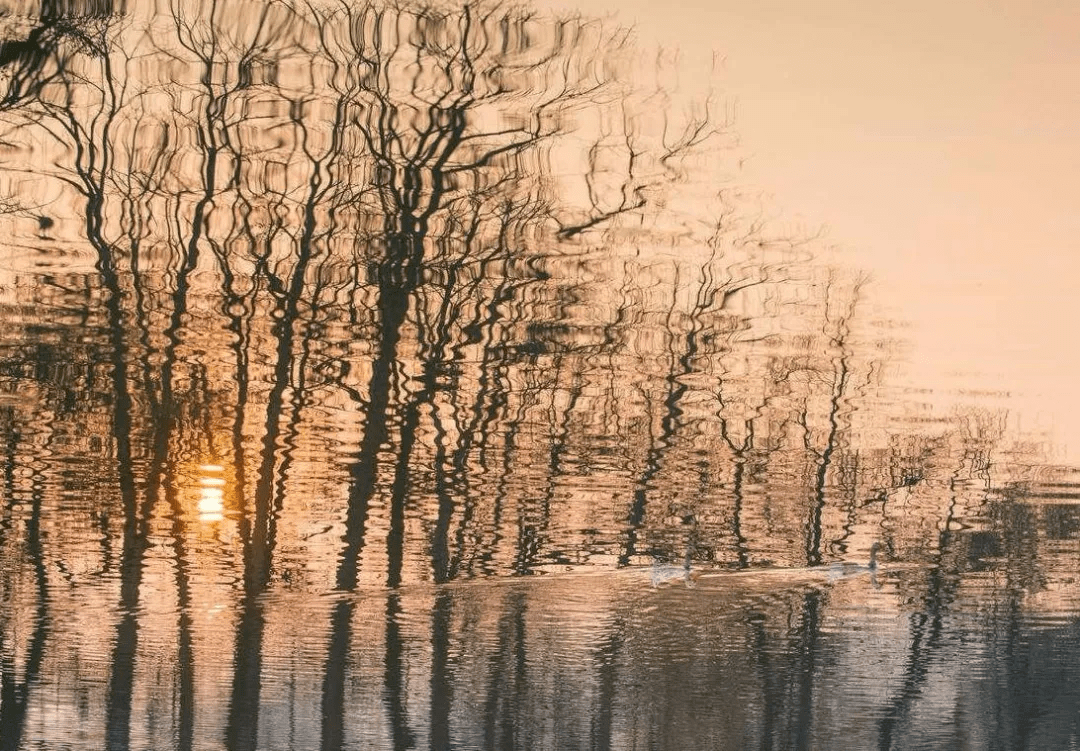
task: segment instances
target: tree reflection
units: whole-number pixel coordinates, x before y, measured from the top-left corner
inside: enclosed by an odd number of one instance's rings
[[[309,686],[299,689],[326,750],[352,743],[359,646],[375,650],[365,689],[380,699],[386,746],[450,748],[465,725],[484,747],[519,747],[541,729],[527,708],[537,695],[537,634],[560,644],[541,617],[553,605],[522,588],[471,601],[462,580],[539,574],[587,563],[613,571],[657,559],[744,570],[772,563],[814,568],[882,536],[891,554],[935,565],[934,574],[903,584],[911,627],[902,688],[888,700],[877,735],[886,746],[922,695],[974,545],[962,530],[991,520],[1009,567],[1008,599],[1019,612],[1024,588],[1038,586],[1035,516],[998,490],[1007,474],[994,459],[1010,439],[994,414],[957,414],[931,431],[911,427],[915,410],[880,378],[891,349],[863,306],[865,281],[815,259],[816,239],[779,235],[734,191],[705,202],[688,176],[724,158],[718,138],[727,129],[711,99],[678,111],[667,88],[643,85],[629,33],[582,17],[552,18],[495,4],[433,5],[176,2],[153,16],[44,7],[27,40],[0,46],[6,138],[48,145],[48,160],[11,167],[12,185],[32,171],[71,204],[80,229],[54,240],[88,268],[67,275],[23,270],[52,321],[33,321],[10,302],[12,336],[0,353],[0,407],[5,435],[0,710],[4,748],[25,746],[35,683],[51,680],[61,703],[94,705],[107,749],[144,745],[262,747],[275,722],[269,688],[284,632],[303,631]],[[756,661],[713,652],[715,635],[701,634],[702,664],[679,652],[673,666],[649,674],[635,633],[662,641],[662,623],[600,598],[579,614],[596,647],[564,670],[590,698],[566,709],[598,749],[662,737],[687,708],[666,705],[631,722],[650,697],[627,686],[726,678],[762,705],[735,745],[814,747],[830,654],[828,590],[802,586],[742,608]],[[65,646],[95,607],[94,641],[107,656],[99,694],[81,700]],[[292,596],[330,595],[302,624],[286,622]],[[726,735],[712,727],[674,732],[688,747]],[[194,494],[213,466],[214,513]],[[59,597],[74,601],[72,622],[53,612]],[[26,392],[30,406],[8,406],[7,393]],[[430,603],[414,611],[415,593],[430,585]]]
[[[20,748],[24,737],[30,687],[39,680],[49,628],[49,588],[42,537],[42,508],[44,489],[39,472],[35,475],[31,493],[30,515],[25,524],[25,553],[28,565],[33,571],[36,603],[33,612],[33,631],[26,648],[25,661],[22,667],[22,681],[16,679],[16,645],[3,643],[3,639],[13,632],[9,620],[12,614],[7,607],[0,623],[0,720],[0,747],[6,751]],[[0,544],[12,536],[13,507],[16,498],[10,476],[7,483],[9,503],[0,532]],[[5,590],[10,591],[10,583],[6,582]]]

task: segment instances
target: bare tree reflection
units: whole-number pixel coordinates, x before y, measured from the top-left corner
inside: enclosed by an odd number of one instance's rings
[[[832,303],[834,284],[830,281],[825,290],[827,351],[830,361],[827,373],[828,400],[825,421],[827,426],[821,444],[815,445],[806,412],[800,417],[806,449],[814,457],[813,482],[813,498],[809,518],[807,522],[806,560],[809,565],[821,564],[822,560],[822,514],[826,501],[826,487],[835,452],[843,448],[842,443],[846,438],[842,423],[851,407],[848,403],[855,376],[852,349],[850,343],[852,321],[864,281],[859,279],[851,288],[849,301],[839,303],[843,306],[839,313],[831,313],[829,309]]]
[[[579,17],[555,19],[495,4],[434,5],[177,2],[164,15],[116,17],[105,2],[76,18],[68,7],[47,3],[25,39],[0,46],[5,138],[47,141],[52,152],[39,171],[78,212],[79,232],[55,240],[88,268],[72,277],[30,270],[36,302],[66,313],[42,324],[0,297],[10,316],[0,348],[4,515],[0,523],[0,747],[26,747],[36,685],[48,680],[57,705],[94,705],[108,749],[140,745],[144,731],[187,749],[218,741],[235,750],[275,744],[275,682],[287,648],[313,664],[289,670],[289,702],[320,707],[307,721],[325,750],[355,743],[348,720],[360,692],[373,692],[386,746],[401,747],[452,747],[462,732],[489,748],[543,745],[554,736],[527,708],[549,699],[596,749],[676,735],[680,742],[809,748],[820,744],[838,644],[827,623],[835,604],[826,584],[692,598],[689,588],[649,590],[624,569],[648,556],[741,571],[772,562],[814,577],[829,560],[881,538],[890,557],[915,559],[933,570],[890,584],[907,627],[898,685],[875,708],[878,746],[896,746],[949,643],[949,620],[981,562],[978,545],[996,549],[1007,578],[1000,617],[1013,630],[997,648],[1009,674],[1024,670],[1022,611],[1044,576],[1035,550],[1048,534],[1038,513],[1002,491],[1008,434],[998,415],[972,411],[920,426],[911,403],[884,389],[880,361],[891,355],[864,306],[865,282],[814,259],[814,239],[782,237],[731,192],[703,208],[691,180],[727,128],[712,100],[677,115],[664,86],[648,86],[622,71],[636,55],[627,32]],[[80,699],[63,643],[76,631],[54,611],[61,596],[84,621],[91,603],[105,611],[100,696]],[[572,635],[550,625],[558,596],[531,588],[583,563],[607,566],[620,601],[605,600],[608,585],[577,588]],[[699,680],[734,685],[751,707],[704,712],[700,728],[683,722],[692,708],[642,687],[676,689]],[[539,683],[541,636],[572,656],[576,704]],[[471,596],[463,578],[550,573],[502,590]],[[189,490],[207,466],[221,487],[213,514],[203,514]],[[664,642],[677,618],[716,629]],[[295,623],[286,594],[310,606],[311,620]],[[1011,718],[1011,738],[1036,737]],[[31,407],[6,401],[25,389]]]
[[[24,532],[26,555],[34,576],[36,606],[33,615],[33,631],[26,648],[26,655],[21,671],[21,681],[17,681],[16,645],[3,643],[4,636],[11,633],[9,622],[11,613],[8,607],[0,618],[0,748],[13,751],[21,748],[24,738],[30,689],[39,679],[49,632],[49,589],[42,537],[42,521],[44,494],[42,478],[38,470],[32,485],[29,516],[25,523]],[[9,505],[5,510],[0,535],[0,544],[6,543],[12,535],[13,507],[16,497],[9,479],[8,486]],[[15,466],[13,451],[9,460]],[[10,592],[10,584],[3,588]]]

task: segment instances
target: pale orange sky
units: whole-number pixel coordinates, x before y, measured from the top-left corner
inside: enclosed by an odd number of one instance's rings
[[[1073,461],[1080,461],[1080,390],[1076,386],[1080,316],[1080,133],[1080,4],[1047,0],[1008,4],[983,0],[893,3],[852,0],[730,0],[658,3],[653,0],[547,0],[549,5],[636,21],[639,41],[681,48],[688,70],[705,70],[711,49],[725,59],[719,80],[736,111],[736,128],[747,156],[742,182],[767,192],[775,209],[810,226],[828,225],[830,238],[875,275],[885,302],[913,324],[911,378],[925,386],[1003,388],[1026,395],[1015,403],[1029,425],[1053,426]]]

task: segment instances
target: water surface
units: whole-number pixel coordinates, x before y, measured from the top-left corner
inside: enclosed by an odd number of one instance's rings
[[[993,393],[945,411],[903,381],[904,323],[881,316],[866,273],[836,264],[823,239],[770,221],[760,201],[732,178],[740,153],[719,97],[687,103],[676,88],[677,59],[650,53],[614,22],[490,4],[416,6],[186,1],[168,4],[48,3],[5,16],[1,49],[5,250],[0,275],[0,434],[3,444],[0,539],[0,749],[585,748],[1065,748],[1076,743],[1078,481],[1042,440],[1016,431]]]

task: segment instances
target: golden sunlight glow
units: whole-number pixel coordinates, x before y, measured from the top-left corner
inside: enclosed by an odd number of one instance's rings
[[[199,477],[200,491],[198,503],[198,511],[200,520],[206,522],[217,522],[224,519],[224,491],[225,479],[207,474]],[[219,465],[204,464],[200,467],[200,471],[206,473],[221,473],[224,468]]]

